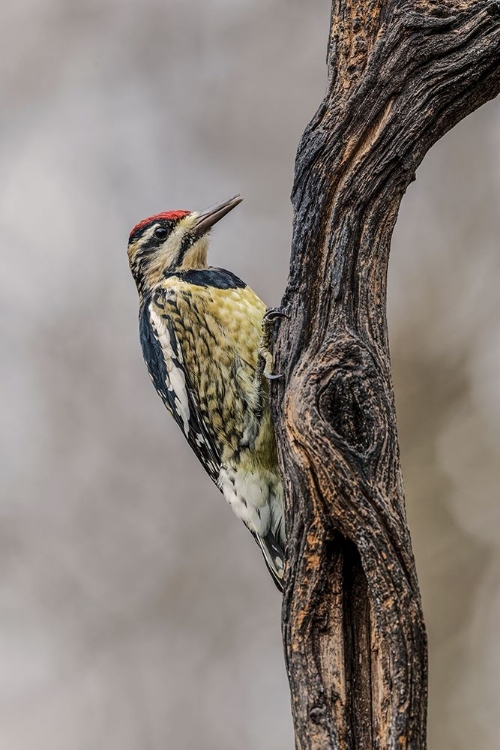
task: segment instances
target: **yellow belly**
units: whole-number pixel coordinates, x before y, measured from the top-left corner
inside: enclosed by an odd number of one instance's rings
[[[277,471],[277,461],[273,430],[268,406],[267,383],[256,383],[255,375],[262,330],[262,320],[267,307],[249,287],[224,289],[194,285],[172,276],[163,283],[165,311],[172,320],[183,354],[185,366],[206,426],[213,435],[221,452],[222,463],[237,463],[242,469],[260,467]],[[262,413],[256,414],[258,390],[264,388]]]

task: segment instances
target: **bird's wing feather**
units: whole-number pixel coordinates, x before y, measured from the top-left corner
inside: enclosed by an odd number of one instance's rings
[[[284,565],[285,567],[284,552],[282,547],[273,534],[270,531],[264,538],[254,533],[253,535],[262,552],[266,565],[271,575],[276,586],[280,592],[283,592],[284,584]]]
[[[140,314],[140,336],[144,358],[152,381],[159,395],[179,426],[207,472],[213,481],[217,482],[220,473],[221,461],[218,450],[201,417],[187,371],[185,367],[182,353],[172,321],[168,316],[163,315],[150,300],[144,304]]]

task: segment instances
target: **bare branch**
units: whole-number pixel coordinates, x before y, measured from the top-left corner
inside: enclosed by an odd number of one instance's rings
[[[274,367],[286,377],[273,385],[273,408],[287,497],[288,562],[283,611],[283,628],[297,743],[299,750],[370,748],[422,750],[425,746],[427,674],[426,640],[418,584],[405,512],[386,322],[386,280],[391,238],[401,199],[426,151],[457,122],[500,91],[500,4],[494,0],[334,0],[328,51],[329,85],[327,95],[305,132],[298,149],[293,197],[295,216],[289,283],[282,303],[290,317],[279,324]]]

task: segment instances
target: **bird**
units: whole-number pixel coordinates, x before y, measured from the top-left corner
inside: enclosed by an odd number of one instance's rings
[[[203,211],[174,210],[152,215],[135,225],[129,236],[128,255],[130,268],[139,296],[139,332],[143,356],[153,385],[209,476],[217,486],[236,515],[250,531],[261,550],[266,564],[278,589],[283,591],[285,534],[282,482],[278,465],[275,436],[270,412],[268,380],[278,376],[272,374],[272,356],[269,351],[269,327],[280,313],[268,308],[252,289],[232,272],[206,264],[212,227],[244,200],[240,194]]]

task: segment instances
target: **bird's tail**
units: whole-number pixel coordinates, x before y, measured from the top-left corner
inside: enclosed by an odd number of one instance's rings
[[[264,537],[255,534],[255,539],[261,549],[267,566],[275,584],[279,591],[283,593],[284,559],[284,552],[281,546],[273,534],[270,532]]]

